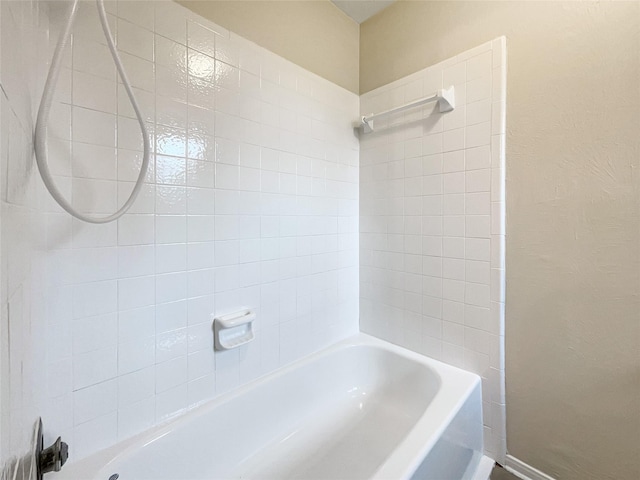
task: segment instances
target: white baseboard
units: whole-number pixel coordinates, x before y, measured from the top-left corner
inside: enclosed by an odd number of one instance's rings
[[[504,467],[506,470],[523,480],[555,480],[554,478],[516,458],[510,455],[507,455]]]

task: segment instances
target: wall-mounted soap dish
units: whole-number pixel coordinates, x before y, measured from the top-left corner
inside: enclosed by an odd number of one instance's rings
[[[254,339],[253,324],[256,318],[256,314],[249,308],[214,318],[214,341],[216,350],[226,350],[236,348],[249,342]]]

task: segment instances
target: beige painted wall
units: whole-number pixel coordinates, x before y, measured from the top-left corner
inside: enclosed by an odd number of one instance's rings
[[[507,35],[508,65],[507,108],[507,311],[506,329],[507,439],[509,453],[561,480],[636,480],[640,478],[640,180],[640,2],[454,2],[401,1],[361,25],[360,86],[363,93],[501,35]]]
[[[358,72],[359,52],[359,25],[340,10],[328,0],[254,1],[244,0],[226,1],[210,0],[176,0],[182,5],[212,21],[333,82],[357,94],[359,86]]]

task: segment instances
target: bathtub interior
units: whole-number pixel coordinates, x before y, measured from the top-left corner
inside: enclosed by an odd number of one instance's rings
[[[235,478],[310,479],[342,478],[347,471],[350,479],[371,478],[417,423],[439,390],[441,380],[435,372],[424,365],[384,349],[367,345],[352,345],[295,367],[221,399],[200,412],[196,412],[168,434],[161,432],[134,453],[125,452],[103,467],[96,478],[105,479],[117,472],[121,478],[135,478],[139,480]]]

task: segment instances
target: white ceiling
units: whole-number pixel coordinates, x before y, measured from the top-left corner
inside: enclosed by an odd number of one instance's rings
[[[357,22],[361,23],[385,8],[393,3],[396,0],[331,0],[336,6]]]

